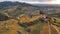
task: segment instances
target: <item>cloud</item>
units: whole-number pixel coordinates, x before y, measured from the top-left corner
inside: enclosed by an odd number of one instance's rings
[[[34,4],[54,4],[54,1],[47,1],[43,2],[27,2],[25,3]]]
[[[5,1],[12,1],[15,2],[13,1],[23,2],[33,4],[54,4],[54,1],[56,0],[0,0],[0,2]]]
[[[27,1],[34,2],[32,1],[36,2],[34,1],[41,2],[50,1],[54,1],[52,0],[25,0],[23,1]]]
[[[54,1],[56,0],[25,0],[21,1],[24,2],[32,4],[54,4]]]
[[[21,1],[19,2],[23,1],[32,2],[41,2],[50,1],[54,1],[52,0],[0,0],[1,1]]]

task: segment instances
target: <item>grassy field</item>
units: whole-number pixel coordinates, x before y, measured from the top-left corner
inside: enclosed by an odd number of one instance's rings
[[[30,33],[31,34],[40,34],[41,31],[43,26],[43,23],[40,23],[36,24]]]

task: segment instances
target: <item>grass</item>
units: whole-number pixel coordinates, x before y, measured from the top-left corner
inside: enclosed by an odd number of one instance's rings
[[[60,27],[54,26],[57,30],[59,30],[60,33]]]
[[[50,25],[53,27],[51,27],[52,31],[53,34],[57,34],[60,33],[60,28],[54,25]]]
[[[40,34],[41,28],[42,30],[43,23],[39,22],[41,23],[36,24],[30,33],[31,34]]]

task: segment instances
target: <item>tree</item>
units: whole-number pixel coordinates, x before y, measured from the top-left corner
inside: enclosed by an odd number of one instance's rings
[[[44,14],[43,11],[40,11],[40,14]]]

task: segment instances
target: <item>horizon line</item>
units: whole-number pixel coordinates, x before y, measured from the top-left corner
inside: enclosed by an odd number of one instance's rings
[[[48,3],[37,2],[36,3],[32,2],[20,1],[0,1],[0,3],[3,2],[19,2],[23,3],[34,4],[46,4]],[[52,3],[51,5],[53,5]],[[48,5],[49,5],[50,4],[48,4]],[[57,5],[58,5],[58,4],[57,3]]]

